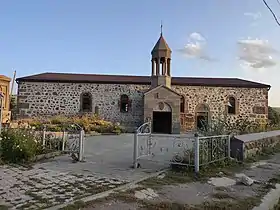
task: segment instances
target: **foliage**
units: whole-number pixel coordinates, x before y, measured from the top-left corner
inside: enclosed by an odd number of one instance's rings
[[[16,118],[17,106],[17,99],[15,95],[12,95],[11,97],[10,106],[11,116],[11,120],[14,120]]]
[[[22,129],[9,129],[2,131],[0,144],[1,152],[0,152],[2,160],[15,163],[22,162],[27,162],[32,160],[35,156],[36,155],[42,152],[43,150],[41,142],[39,142],[40,136],[33,131],[32,130]]]
[[[60,115],[42,119],[38,118],[25,119],[23,120],[18,121],[20,127],[21,126],[22,126],[35,129],[36,130],[42,130],[44,127],[47,131],[60,132],[64,130],[72,124],[76,124],[80,126],[87,132],[108,133],[112,133],[119,134],[125,131],[124,130],[118,123],[113,123],[100,118],[96,115],[84,114],[86,115],[66,116]]]
[[[270,107],[268,107],[268,117],[270,125],[275,126],[275,125],[279,125],[280,123],[280,115],[278,111],[274,108]]]
[[[258,123],[254,121],[251,121],[248,117],[244,118],[240,118],[234,121],[235,122],[230,122],[229,117],[230,116],[225,115],[222,117],[218,117],[217,119],[213,120],[209,123],[203,123],[203,128],[197,131],[202,135],[204,136],[225,135],[238,135],[251,133],[264,132],[266,131],[278,129],[280,127],[275,127],[264,124]]]

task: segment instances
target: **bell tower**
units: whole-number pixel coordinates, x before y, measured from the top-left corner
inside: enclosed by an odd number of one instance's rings
[[[168,45],[163,36],[162,29],[162,24],[161,26],[161,30],[160,37],[158,40],[151,53],[152,57],[151,61],[152,65],[151,81],[151,85],[153,89],[157,86],[163,85],[169,88],[171,88],[171,73],[170,69],[171,65],[171,54],[172,52]]]

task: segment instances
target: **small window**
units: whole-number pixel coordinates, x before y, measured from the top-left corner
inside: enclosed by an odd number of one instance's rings
[[[185,112],[185,100],[184,96],[181,96],[180,107],[180,112],[183,113]]]
[[[82,103],[81,110],[83,112],[91,112],[92,110],[92,97],[90,93],[83,93],[81,99]]]
[[[229,97],[228,106],[228,113],[231,114],[236,114],[236,101],[234,97]]]
[[[123,112],[128,112],[129,110],[129,97],[127,95],[123,94],[122,96],[121,94],[120,105],[120,111]]]
[[[95,115],[97,115],[98,117],[99,113],[99,107],[97,106],[95,106]]]

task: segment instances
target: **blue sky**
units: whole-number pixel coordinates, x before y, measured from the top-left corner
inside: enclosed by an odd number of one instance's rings
[[[172,58],[172,76],[236,77],[263,82],[272,85],[269,103],[274,106],[280,106],[280,98],[277,93],[280,92],[278,55],[274,53],[270,65],[263,64],[263,69],[250,64],[250,60],[255,52],[250,51],[251,55],[243,56],[248,64],[244,67],[244,61],[236,59],[240,54],[238,41],[248,46],[248,39],[268,40],[273,49],[280,50],[280,28],[264,5],[261,0],[148,0],[136,1],[120,0],[116,1],[110,0],[99,1],[95,0],[62,0],[58,1],[52,0],[8,0],[10,1],[0,0],[0,73],[12,77],[13,69],[17,70],[17,77],[44,72],[65,72],[149,75],[151,71],[150,52],[159,37],[161,19],[163,23],[163,33],[166,40],[173,51]],[[280,6],[276,0],[268,0],[268,2],[280,17]],[[264,57],[259,55],[255,60]],[[261,49],[259,44],[257,50]],[[192,54],[194,48],[196,53]]]

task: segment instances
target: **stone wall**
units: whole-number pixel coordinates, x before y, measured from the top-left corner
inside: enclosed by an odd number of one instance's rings
[[[136,126],[140,126],[143,121],[143,93],[150,87],[143,85],[131,85],[111,84],[67,83],[50,83],[20,82],[18,88],[18,104],[19,110],[18,110],[20,117],[24,117],[61,114],[69,115],[79,113],[80,111],[80,102],[81,94],[88,92],[92,93],[92,111],[96,110],[95,107],[98,107],[99,115],[105,119],[115,122],[118,122],[130,128],[134,128]],[[124,113],[120,112],[119,102],[121,94],[127,94],[132,103],[128,113]]]
[[[264,151],[267,150],[272,149],[276,147],[279,147],[280,143],[280,130],[275,130],[277,131],[264,132],[248,134],[240,135],[232,137],[231,142],[231,157],[235,158],[242,161],[260,154]]]
[[[227,110],[228,97],[233,96],[236,100],[237,109],[237,113],[233,115],[228,113],[227,118],[229,122],[233,122],[241,118],[247,118],[252,121],[260,123],[266,123],[268,118],[268,90],[265,88],[249,88],[215,87],[210,87],[188,86],[172,86],[172,89],[185,97],[185,126],[187,130],[191,130],[195,127],[195,123],[196,107],[200,104],[205,104],[209,107],[210,111],[210,119],[223,118]],[[257,109],[262,107],[262,110]]]
[[[10,92],[9,94],[10,88],[10,83],[11,79],[3,75],[0,75],[0,92],[4,95],[2,107],[2,122],[0,122],[1,123],[10,123],[11,118],[10,105]]]
[[[20,117],[27,117],[40,115],[71,114],[75,114],[80,112],[80,99],[82,93],[89,92],[92,94],[92,107],[93,113],[98,106],[100,116],[108,120],[120,123],[131,128],[140,125],[144,120],[144,102],[143,98],[144,92],[150,89],[148,85],[103,84],[81,83],[58,83],[20,82],[18,88],[18,111]],[[206,104],[209,108],[211,119],[215,119],[225,113],[228,97],[231,96],[235,97],[237,102],[237,114],[228,116],[229,121],[233,122],[237,119],[242,118],[249,117],[250,120],[258,122],[267,120],[268,114],[268,90],[264,88],[236,88],[214,87],[184,86],[172,86],[172,89],[185,97],[185,114],[184,125],[187,131],[195,128],[195,111],[197,106],[202,103]],[[131,107],[128,113],[124,113],[120,112],[119,102],[121,94],[127,94],[131,102]]]

